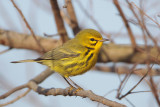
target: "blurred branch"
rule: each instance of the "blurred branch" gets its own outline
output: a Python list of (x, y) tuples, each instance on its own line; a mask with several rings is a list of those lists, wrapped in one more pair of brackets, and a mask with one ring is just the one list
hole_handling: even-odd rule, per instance
[(153, 78), (152, 77), (151, 75), (150, 77), (150, 83), (151, 87), (150, 87), (155, 98), (159, 106), (160, 106), (160, 102), (159, 97), (158, 88), (154, 82)]
[(128, 33), (130, 37), (131, 42), (134, 49), (136, 48), (136, 43), (135, 38), (133, 34), (129, 24), (120, 6), (118, 0), (113, 0), (114, 3), (118, 10), (120, 14), (127, 29)]
[[(27, 34), (23, 34), (15, 32), (4, 30), (0, 29), (0, 44), (3, 45), (15, 48), (28, 49), (34, 50), (40, 52), (41, 52), (41, 50), (37, 44), (35, 42), (34, 38), (31, 36)], [(43, 47), (45, 47), (45, 51), (48, 51), (58, 46), (59, 45), (61, 45), (60, 41), (48, 38), (40, 37), (41, 36), (36, 36), (36, 37)]]
[(80, 30), (80, 28), (78, 24), (78, 23), (74, 9), (73, 4), (72, 6), (72, 1), (70, 0), (65, 0), (65, 4), (64, 8), (67, 8), (67, 12), (69, 15), (69, 19), (70, 17), (71, 24), (69, 24), (72, 29), (74, 33), (75, 36)]
[[(117, 98), (121, 100), (123, 98), (132, 93), (132, 92), (142, 81), (148, 74), (150, 71), (151, 70), (154, 64), (153, 63), (151, 67), (149, 67), (149, 68), (144, 76), (139, 80), (137, 84), (132, 87), (126, 94), (122, 95), (121, 96), (122, 92), (122, 91), (129, 78), (134, 71), (134, 69), (136, 65), (134, 66), (133, 67), (130, 71), (130, 72), (128, 75), (127, 73), (123, 80), (122, 82), (121, 80), (121, 83), (118, 89)], [(123, 87), (122, 88), (122, 86), (123, 86)]]
[(95, 20), (95, 18), (91, 16), (87, 10), (85, 9), (80, 1), (81, 0), (77, 0), (75, 1), (79, 4), (78, 5), (80, 8), (89, 19), (90, 20), (94, 23), (101, 33), (105, 35), (109, 38), (110, 37), (109, 34), (106, 34), (99, 23)]
[(154, 38), (149, 31), (146, 26), (146, 24), (143, 17), (145, 15), (146, 16), (155, 23), (159, 26), (160, 29), (160, 25), (150, 17), (141, 9), (135, 4), (133, 2), (131, 3), (128, 2), (130, 6), (132, 11), (136, 17), (138, 20), (138, 18), (133, 10), (133, 6), (131, 5), (134, 5), (140, 12), (140, 14), (142, 19), (142, 23), (139, 19), (138, 21), (140, 26), (141, 26), (143, 32), (144, 30), (148, 36), (153, 42), (155, 44), (155, 48), (156, 46), (159, 51), (160, 51), (160, 50), (158, 46), (157, 40), (155, 39)]
[(0, 55), (5, 53), (11, 50), (12, 48), (11, 47), (7, 49), (0, 52)]
[(30, 89), (27, 90), (27, 91), (22, 94), (18, 96), (14, 99), (6, 103), (0, 104), (0, 106), (5, 106), (13, 103), (17, 101), (28, 94), (30, 91)]
[[(122, 74), (128, 74), (130, 70), (131, 69), (127, 66), (116, 66), (116, 68), (113, 67), (115, 66), (101, 66), (95, 65), (97, 66), (93, 67), (93, 70), (98, 70), (98, 72), (108, 72)], [(133, 73), (134, 74), (142, 76), (146, 74), (148, 70), (146, 68), (143, 68), (139, 69), (135, 69)], [(148, 75), (155, 76), (159, 76), (160, 74), (160, 69), (156, 68), (158, 69), (154, 68), (153, 68)]]
[[(145, 46), (137, 46), (137, 50), (139, 51), (134, 52), (132, 46), (128, 45), (122, 45), (110, 44), (106, 44), (108, 45), (103, 45), (103, 51), (101, 51), (99, 55), (98, 62), (118, 62), (135, 63), (139, 63), (144, 64), (148, 61), (150, 61), (152, 63), (160, 63), (160, 56), (158, 56), (159, 53), (156, 47), (148, 46), (147, 46), (149, 57), (146, 55)], [(26, 34), (22, 34), (10, 31), (8, 31), (0, 29), (0, 44), (14, 48), (27, 49), (34, 50), (40, 52), (40, 50), (39, 48), (34, 41), (34, 39)], [(58, 40), (54, 40), (54, 39), (37, 36), (37, 38), (45, 49), (47, 51), (51, 50), (51, 49), (55, 48), (61, 44)]]
[(30, 31), (37, 44), (41, 50), (41, 52), (43, 52), (44, 54), (45, 50), (41, 45), (39, 41), (37, 39), (35, 35), (35, 34), (27, 21), (24, 16), (22, 12), (17, 6), (13, 0), (11, 0), (12, 3), (17, 10), (24, 21), (27, 27)]
[(133, 2), (130, 3), (133, 5), (138, 9), (140, 10), (138, 11), (141, 11), (143, 15), (145, 15), (147, 17), (156, 24), (157, 24), (157, 25), (160, 29), (160, 24), (155, 21), (154, 19), (149, 16), (143, 11)]
[(66, 42), (69, 38), (68, 37), (67, 32), (64, 25), (63, 20), (60, 14), (60, 10), (58, 6), (57, 0), (50, 0), (50, 2), (54, 16), (57, 28), (58, 32), (59, 33), (61, 37), (62, 43)]
[(27, 84), (26, 84), (19, 86), (11, 90), (4, 94), (0, 96), (0, 99), (3, 99), (9, 96), (15, 92), (24, 88), (27, 88)]
[(135, 17), (138, 21), (138, 24), (136, 25), (139, 25), (143, 34), (143, 37), (146, 49), (147, 49), (147, 41), (145, 32), (144, 27), (142, 21), (144, 20), (141, 21), (139, 17), (138, 18), (138, 13), (137, 15), (134, 9), (132, 4), (127, 0), (126, 0), (128, 4), (131, 11)]

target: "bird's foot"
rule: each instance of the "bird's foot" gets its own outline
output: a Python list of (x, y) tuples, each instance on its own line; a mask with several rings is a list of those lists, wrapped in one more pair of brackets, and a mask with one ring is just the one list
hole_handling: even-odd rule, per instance
[(81, 88), (81, 87), (74, 88), (76, 87), (71, 86), (69, 90), (68, 89), (68, 93), (71, 97), (71, 95), (76, 95), (77, 92), (85, 89)]

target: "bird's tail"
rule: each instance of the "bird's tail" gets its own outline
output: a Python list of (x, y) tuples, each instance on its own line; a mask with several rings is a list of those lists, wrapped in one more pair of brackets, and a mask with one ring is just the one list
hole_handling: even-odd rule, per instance
[(35, 59), (28, 59), (30, 60), (26, 60), (14, 61), (10, 63), (17, 63), (30, 62), (40, 62)]

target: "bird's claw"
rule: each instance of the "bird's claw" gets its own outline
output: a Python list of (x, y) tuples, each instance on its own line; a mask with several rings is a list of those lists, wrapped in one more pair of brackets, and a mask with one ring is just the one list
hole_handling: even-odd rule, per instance
[(70, 87), (68, 91), (69, 96), (76, 95), (77, 92), (83, 90), (84, 90), (84, 89), (80, 87), (76, 88), (74, 87)]

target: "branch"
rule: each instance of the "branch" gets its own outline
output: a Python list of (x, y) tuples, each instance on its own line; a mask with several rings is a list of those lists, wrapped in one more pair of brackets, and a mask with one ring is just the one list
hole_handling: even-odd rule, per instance
[(13, 0), (11, 0), (12, 3), (17, 10), (24, 21), (27, 27), (30, 31), (37, 44), (41, 50), (41, 52), (43, 52), (44, 54), (45, 50), (41, 45), (39, 41), (37, 39), (35, 35), (35, 34), (30, 26), (24, 16), (22, 12), (17, 6)]
[(4, 94), (0, 96), (0, 99), (3, 99), (9, 96), (15, 92), (24, 88), (27, 88), (27, 84), (26, 84), (19, 86), (11, 90)]
[(44, 89), (44, 88), (38, 86), (35, 82), (31, 81), (28, 83), (29, 88), (40, 94), (47, 96), (51, 95), (55, 96), (59, 95), (68, 96), (66, 95), (71, 96), (79, 96), (85, 98), (87, 97), (88, 98), (92, 100), (93, 101), (95, 101), (103, 104), (108, 106), (115, 107), (124, 107), (126, 106), (119, 103), (109, 100), (101, 96), (99, 96), (93, 93), (92, 91), (88, 90), (80, 90), (75, 92), (71, 92), (70, 94), (70, 88), (63, 89), (59, 88)]
[[(159, 46), (158, 48), (158, 46), (157, 40), (155, 39), (154, 38), (151, 34), (146, 26), (146, 22), (145, 24), (144, 21), (143, 15), (147, 16), (149, 19), (155, 23), (160, 27), (160, 25), (150, 17), (141, 9), (135, 4), (133, 2), (131, 3), (128, 2), (131, 8), (133, 8), (132, 4), (133, 5), (140, 11), (140, 12), (142, 19), (142, 23), (139, 21), (140, 26), (144, 27), (143, 28), (144, 31), (145, 29), (147, 36), (148, 34), (148, 36), (153, 42), (157, 48), (158, 49), (159, 49), (160, 52)], [(133, 9), (132, 10), (133, 12)], [(138, 18), (137, 17), (137, 19), (138, 19)]]
[(154, 82), (153, 78), (152, 77), (151, 75), (150, 78), (151, 87), (150, 87), (155, 98), (159, 106), (160, 106), (160, 102), (159, 97), (158, 88)]
[[(0, 44), (11, 47), (15, 48), (26, 49), (34, 50), (40, 52), (41, 52), (41, 50), (37, 44), (36, 45), (35, 41), (31, 35), (18, 33), (16, 32), (9, 31), (0, 29)], [(48, 51), (52, 49), (57, 47), (57, 46), (61, 45), (60, 41), (52, 39), (42, 37), (38, 36), (36, 36), (37, 40), (40, 41), (40, 42), (43, 48), (44, 47), (45, 47), (45, 51)]]
[[(130, 70), (131, 69), (127, 66), (115, 66), (117, 67), (113, 66), (109, 67), (111, 66), (101, 66), (95, 65), (97, 66), (93, 67), (93, 70), (95, 70), (99, 72), (110, 72), (120, 74), (128, 74)], [(135, 69), (133, 73), (133, 74), (142, 76), (146, 74), (148, 70), (149, 69), (143, 68), (141, 69)], [(160, 69), (151, 69), (149, 74), (147, 75), (154, 76), (159, 76), (160, 74)]]
[[(158, 56), (159, 53), (157, 48), (155, 47), (149, 46), (147, 47), (149, 54), (149, 58), (144, 50), (145, 50), (145, 46), (137, 46), (137, 50), (139, 51), (134, 52), (132, 46), (126, 45), (106, 44), (108, 45), (103, 45), (103, 51), (101, 51), (99, 55), (98, 62), (118, 62), (135, 63), (139, 63), (144, 64), (148, 61), (152, 62), (150, 63), (155, 63), (159, 64), (160, 62), (160, 56)], [(25, 34), (15, 33), (17, 32), (8, 31), (0, 29), (0, 44), (14, 48), (27, 49), (34, 50), (40, 52), (40, 50), (39, 48), (34, 41), (34, 40), (32, 37)], [(49, 38), (45, 38), (43, 37), (37, 36), (37, 38), (45, 49), (47, 51), (51, 50), (51, 49), (55, 48), (61, 44), (60, 41)]]
[(79, 4), (78, 5), (80, 8), (89, 19), (90, 20), (92, 21), (102, 34), (107, 35), (105, 36), (110, 37), (109, 34), (106, 34), (99, 23), (96, 21), (96, 19), (89, 14), (88, 10), (85, 9), (80, 1), (81, 0), (77, 0), (75, 1)]
[(28, 90), (19, 96), (12, 100), (6, 103), (2, 104), (0, 104), (0, 107), (3, 106), (5, 106), (13, 103), (17, 101), (28, 94), (30, 91), (30, 89), (28, 89)]
[(118, 0), (113, 0), (114, 3), (118, 10), (120, 14), (127, 29), (128, 33), (130, 37), (131, 42), (134, 49), (136, 48), (136, 42), (133, 34), (129, 24), (120, 6)]
[(72, 1), (70, 0), (65, 0), (66, 3), (64, 7), (67, 8), (67, 12), (68, 12), (71, 23), (69, 24), (72, 29), (74, 33), (75, 36), (80, 30), (80, 26), (79, 28), (78, 23), (76, 16), (72, 3)]
[[(67, 41), (69, 39), (64, 25), (63, 20), (60, 14), (60, 10), (58, 6), (57, 0), (50, 0), (50, 2), (54, 16), (57, 28), (59, 34), (60, 34), (62, 42), (63, 43)], [(64, 33), (61, 33), (62, 32)]]
[(11, 48), (9, 48), (0, 52), (0, 55), (5, 53), (13, 49)]
[(130, 3), (132, 4), (138, 9), (142, 12), (143, 16), (144, 15), (156, 24), (157, 24), (157, 25), (160, 29), (160, 24), (156, 21), (153, 19), (143, 11), (133, 2)]
[[(72, 90), (76, 92), (70, 92), (70, 88), (62, 89), (58, 88), (46, 89), (43, 88), (38, 86), (38, 84), (42, 82), (49, 76), (54, 72), (49, 69), (48, 69), (44, 71), (40, 74), (28, 82), (28, 83), (21, 86), (17, 87), (6, 93), (0, 96), (1, 99), (3, 99), (9, 96), (15, 92), (20, 90), (21, 89), (25, 88), (29, 88), (29, 91), (25, 92), (24, 94), (18, 97), (12, 101), (11, 102), (17, 101), (17, 100), (22, 97), (21, 96), (25, 96), (30, 90), (30, 89), (40, 94), (42, 94), (46, 96), (51, 95), (55, 96), (59, 95), (68, 96), (66, 95), (71, 96), (79, 96), (84, 98), (87, 97), (91, 99), (92, 101), (96, 101), (105, 105), (115, 107), (124, 107), (126, 106), (119, 103), (112, 101), (109, 100), (103, 97), (97, 95), (90, 91), (82, 90), (76, 91), (76, 89)], [(12, 104), (9, 102), (7, 103), (5, 104)]]

